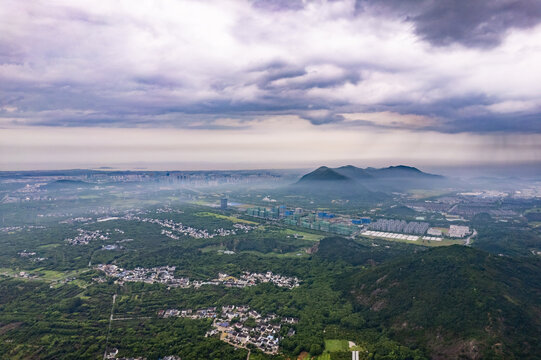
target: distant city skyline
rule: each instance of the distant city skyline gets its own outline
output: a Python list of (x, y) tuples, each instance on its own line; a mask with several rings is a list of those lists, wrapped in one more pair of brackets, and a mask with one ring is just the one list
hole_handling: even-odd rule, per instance
[(270, 1), (247, 0), (179, 1), (30, 1), (4, 0), (0, 6), (0, 171), (14, 170), (110, 167), (184, 170), (274, 168), (310, 168), (321, 165), (383, 166), (404, 164), (429, 168), (521, 165), (538, 169), (541, 156), (541, 19), (541, 2), (533, 0), (457, 1), (406, 0)]

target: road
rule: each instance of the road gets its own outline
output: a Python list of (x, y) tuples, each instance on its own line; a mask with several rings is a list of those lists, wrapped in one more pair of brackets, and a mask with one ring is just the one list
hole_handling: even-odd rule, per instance
[(113, 296), (111, 311), (110, 316), (110, 320), (109, 322), (107, 336), (106, 335), (105, 349), (103, 357), (104, 360), (106, 359), (107, 353), (108, 340), (110, 335), (112, 322), (113, 320), (114, 307), (116, 300), (117, 294), (116, 296), (116, 292)]
[(146, 316), (148, 317), (119, 317), (111, 319), (114, 321), (118, 321), (135, 320), (147, 320), (152, 318), (150, 317)]
[(469, 246), (470, 246), (471, 242), (471, 238), (475, 237), (477, 234), (477, 232), (474, 228), (473, 231), (471, 235), (466, 238), (465, 243), (464, 245)]

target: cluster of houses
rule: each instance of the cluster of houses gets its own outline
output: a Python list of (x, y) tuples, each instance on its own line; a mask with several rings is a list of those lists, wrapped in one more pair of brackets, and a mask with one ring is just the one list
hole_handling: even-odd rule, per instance
[(189, 287), (189, 278), (175, 278), (174, 276), (175, 266), (166, 266), (150, 268), (136, 268), (132, 270), (126, 270), (115, 265), (110, 264), (108, 265), (101, 264), (96, 266), (96, 269), (104, 272), (106, 276), (118, 278), (117, 283), (122, 284), (125, 282), (142, 282), (151, 284), (156, 283), (164, 284), (175, 287)]
[(277, 286), (291, 289), (300, 286), (300, 280), (296, 277), (288, 277), (273, 273), (269, 271), (265, 273), (258, 273), (244, 272), (238, 279), (225, 273), (219, 273), (218, 278), (214, 280), (221, 283), (227, 287), (239, 287), (239, 288), (256, 285), (260, 283), (265, 283), (270, 282)]
[(256, 226), (239, 223), (236, 223), (232, 226), (238, 231), (244, 231), (244, 233), (248, 233), (248, 232), (253, 230), (258, 227)]
[(25, 250), (17, 254), (21, 257), (32, 257), (36, 255), (36, 253), (34, 252), (28, 252)]
[[(119, 352), (118, 348), (114, 348), (109, 351), (107, 351), (104, 355), (104, 359), (113, 360), (111, 359), (118, 360), (146, 360), (146, 358), (144, 357), (117, 357)], [(178, 356), (174, 355), (168, 355), (170, 356), (160, 357), (159, 360), (180, 360), (182, 359)]]
[(34, 262), (37, 262), (46, 260), (48, 258), (40, 257), (36, 257), (36, 253), (34, 252), (28, 252), (25, 250), (23, 251), (18, 253), (19, 256), (23, 258), (27, 258)]
[(19, 273), (13, 274), (8, 272), (4, 272), (0, 273), (0, 275), (11, 277), (29, 279), (35, 279), (39, 277), (37, 274), (34, 274), (28, 273), (24, 271), (20, 271)]
[(28, 231), (35, 229), (43, 229), (47, 228), (45, 226), (37, 225), (26, 225), (22, 226), (12, 226), (0, 227), (0, 232), (5, 233), (12, 233), (21, 231), (25, 229)]
[[(238, 306), (232, 305), (225, 305), (218, 312), (216, 307), (211, 307), (197, 310), (187, 309), (182, 310), (174, 309), (160, 310), (157, 315), (162, 318), (177, 317), (185, 317), (195, 319), (213, 319), (212, 329), (207, 332), (206, 336), (212, 336), (219, 335), (220, 339), (236, 347), (246, 347), (251, 344), (266, 353), (275, 354), (278, 352), (280, 339), (280, 331), (283, 324), (293, 325), (298, 323), (298, 319), (290, 317), (279, 318), (274, 314), (268, 314), (264, 316), (245, 305)], [(295, 329), (291, 327), (287, 335), (291, 336), (295, 334)], [(248, 319), (252, 319), (249, 323)]]
[(100, 230), (93, 231), (81, 229), (79, 227), (78, 231), (78, 235), (73, 238), (68, 238), (64, 240), (72, 245), (86, 245), (90, 242), (96, 240), (109, 240), (108, 234), (102, 234)]
[(161, 231), (161, 235), (164, 235), (174, 240), (179, 240), (180, 237), (176, 235), (170, 230), (162, 229)]
[(161, 208), (158, 208), (154, 211), (158, 214), (163, 213), (174, 213), (181, 214), (185, 212), (179, 209), (173, 209), (167, 205)]
[(181, 223), (175, 223), (174, 221), (167, 219), (165, 220), (148, 218), (144, 218), (140, 221), (159, 224), (161, 226), (179, 234), (192, 237), (198, 239), (204, 238), (207, 239), (213, 238), (217, 236), (224, 236), (233, 235), (236, 233), (234, 231), (221, 228), (212, 233), (204, 229), (198, 229), (185, 225)]
[(92, 222), (93, 219), (88, 217), (77, 217), (73, 218), (70, 218), (60, 221), (59, 220), (59, 224), (73, 224), (78, 222), (79, 223), (87, 223)]
[[(233, 229), (226, 229), (220, 228), (212, 232), (205, 230), (198, 229), (175, 222), (171, 220), (167, 220), (148, 218), (142, 218), (130, 215), (122, 219), (136, 220), (151, 223), (156, 223), (162, 227), (161, 234), (178, 241), (180, 235), (184, 235), (199, 239), (202, 238), (213, 238), (217, 236), (226, 236), (235, 235), (240, 232), (248, 233), (256, 227), (238, 223), (233, 225)], [(76, 237), (67, 239), (65, 240), (72, 245), (85, 245), (94, 240), (105, 240), (109, 239), (108, 234), (101, 234), (99, 230), (91, 231), (81, 229), (77, 229), (79, 233)], [(117, 217), (110, 217), (102, 219), (98, 219), (98, 222), (102, 221), (106, 221), (110, 219), (120, 219)], [(123, 230), (114, 228), (114, 231), (121, 234), (125, 234)], [(86, 220), (88, 218), (79, 218), (82, 220)]]
[(5, 227), (0, 227), (0, 232), (7, 233), (12, 233), (22, 231), (24, 227), (22, 226), (9, 226)]
[(150, 223), (158, 224), (163, 228), (161, 233), (173, 239), (178, 240), (180, 235), (189, 236), (198, 239), (205, 238), (203, 239), (208, 239), (220, 236), (226, 236), (235, 235), (240, 232), (247, 233), (257, 227), (238, 223), (233, 225), (233, 229), (229, 229), (219, 228), (212, 232), (205, 229), (197, 229), (169, 219), (157, 219), (146, 217), (141, 217), (131, 214), (129, 214), (121, 219), (129, 220), (133, 220)]
[(122, 284), (125, 282), (142, 282), (151, 284), (155, 283), (159, 283), (174, 287), (179, 287), (186, 288), (191, 287), (198, 288), (204, 285), (222, 285), (228, 287), (234, 287), (241, 288), (269, 282), (277, 286), (291, 289), (300, 285), (300, 280), (296, 277), (287, 277), (270, 272), (262, 273), (255, 273), (245, 272), (238, 278), (222, 273), (219, 274), (217, 279), (206, 281), (195, 280), (191, 281), (187, 278), (175, 278), (174, 274), (175, 266), (165, 266), (150, 268), (136, 268), (132, 270), (127, 270), (112, 264), (98, 264), (95, 269), (105, 272), (106, 276), (118, 278), (117, 283)]

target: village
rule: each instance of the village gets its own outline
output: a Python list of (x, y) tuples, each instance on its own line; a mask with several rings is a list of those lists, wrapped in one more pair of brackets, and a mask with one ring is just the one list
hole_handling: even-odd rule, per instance
[[(222, 306), (221, 311), (217, 311), (217, 307), (211, 307), (197, 310), (187, 309), (182, 310), (174, 309), (160, 310), (157, 315), (162, 318), (179, 317), (184, 317), (194, 319), (213, 319), (212, 330), (208, 331), (206, 336), (214, 336), (219, 335), (221, 340), (226, 342), (236, 347), (247, 348), (250, 344), (262, 351), (269, 354), (277, 354), (279, 347), (280, 335), (280, 331), (283, 324), (293, 325), (298, 323), (298, 319), (290, 317), (279, 318), (276, 314), (269, 314), (263, 316), (255, 310), (251, 310), (249, 306), (243, 305), (238, 306), (232, 305)], [(293, 336), (295, 333), (294, 327), (290, 327), (287, 336)]]
[(235, 235), (239, 233), (247, 233), (257, 227), (239, 223), (233, 224), (233, 229), (226, 229), (222, 228), (216, 229), (213, 233), (205, 229), (198, 229), (183, 224), (179, 222), (177, 223), (172, 220), (167, 220), (148, 218), (142, 218), (132, 215), (126, 218), (128, 220), (135, 220), (143, 222), (158, 224), (163, 228), (161, 234), (169, 237), (175, 240), (178, 240), (180, 235), (189, 236), (198, 239), (210, 239), (219, 236), (228, 236)]
[[(106, 351), (103, 358), (109, 360), (147, 360), (147, 358), (145, 357), (117, 357), (120, 349), (114, 348), (112, 350)], [(181, 360), (181, 357), (174, 355), (171, 355), (160, 358), (160, 360)]]
[(175, 278), (174, 274), (175, 266), (165, 266), (150, 268), (136, 268), (132, 270), (126, 270), (115, 265), (111, 264), (98, 264), (95, 269), (103, 272), (109, 277), (118, 278), (117, 283), (122, 284), (125, 282), (142, 282), (150, 284), (159, 283), (174, 287), (188, 288), (189, 287), (198, 288), (204, 285), (222, 285), (226, 287), (231, 287), (242, 288), (268, 282), (280, 287), (291, 289), (300, 286), (300, 280), (296, 277), (288, 277), (270, 272), (262, 273), (255, 273), (245, 272), (238, 278), (229, 275), (224, 273), (219, 273), (218, 278), (207, 281), (194, 280), (190, 282), (189, 278)]
[(121, 285), (125, 282), (142, 282), (150, 284), (159, 283), (175, 287), (189, 287), (189, 278), (175, 278), (174, 276), (175, 266), (165, 266), (150, 268), (136, 268), (132, 270), (126, 270), (115, 265), (109, 264), (110, 265), (98, 264), (95, 269), (105, 272), (106, 276), (118, 278), (117, 283)]
[(227, 287), (241, 287), (257, 285), (259, 283), (264, 283), (268, 282), (272, 283), (277, 286), (286, 288), (291, 289), (299, 286), (300, 282), (297, 277), (287, 277), (275, 274), (269, 271), (264, 274), (262, 273), (256, 273), (244, 272), (238, 279), (234, 277), (224, 273), (220, 273), (215, 281), (221, 283)]
[(87, 245), (90, 241), (99, 240), (109, 240), (109, 234), (102, 234), (100, 230), (91, 231), (82, 229), (77, 229), (78, 233), (74, 238), (68, 238), (64, 240), (72, 245)]
[[(162, 227), (161, 234), (175, 240), (179, 240), (181, 236), (189, 236), (196, 239), (211, 239), (217, 237), (222, 237), (236, 235), (242, 233), (247, 233), (258, 227), (256, 226), (239, 223), (232, 224), (233, 229), (227, 229), (221, 228), (211, 231), (204, 229), (199, 229), (168, 219), (157, 219), (138, 216), (148, 213), (140, 210), (134, 213), (128, 213), (123, 216), (110, 216), (102, 218), (98, 218), (95, 222), (103, 222), (113, 220), (120, 220), (144, 222), (158, 225)], [(98, 240), (108, 240), (110, 234), (106, 233), (104, 234), (99, 230), (92, 231), (78, 228), (79, 234), (72, 238), (65, 239), (65, 241), (72, 245), (88, 245), (91, 241)], [(79, 217), (65, 220), (58, 222), (64, 224), (71, 224), (84, 221), (85, 225), (94, 223), (91, 218)], [(179, 212), (171, 210), (159, 208), (156, 213)], [(114, 231), (123, 235), (124, 231), (115, 228)], [(15, 231), (7, 227), (5, 231)]]
[(38, 262), (46, 260), (48, 258), (42, 257), (40, 257), (36, 256), (36, 252), (28, 252), (25, 250), (23, 251), (18, 253), (18, 255), (22, 258), (26, 258), (33, 262)]

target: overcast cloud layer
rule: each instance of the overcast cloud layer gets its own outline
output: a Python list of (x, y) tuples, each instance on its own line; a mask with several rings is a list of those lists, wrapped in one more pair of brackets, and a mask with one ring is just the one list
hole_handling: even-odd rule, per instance
[(430, 0), (288, 1), (239, 0), (197, 1), (154, 0), (96, 1), (69, 0), (39, 1), (3, 0), (0, 4), (0, 128), (75, 127), (125, 128), (130, 127), (239, 131), (276, 117), (358, 131), (402, 130), (438, 133), (507, 134), (541, 133), (541, 2), (537, 0), (446, 1)]

